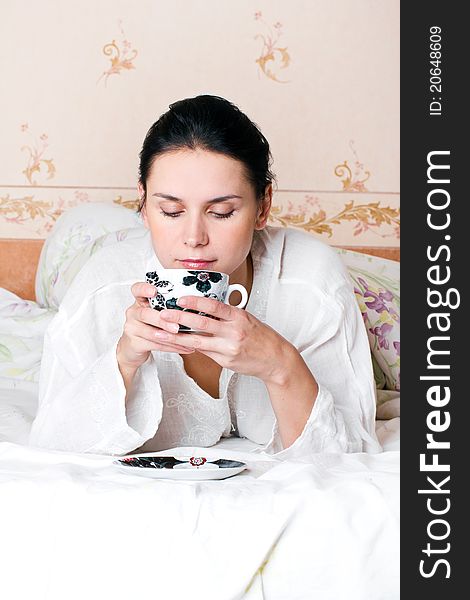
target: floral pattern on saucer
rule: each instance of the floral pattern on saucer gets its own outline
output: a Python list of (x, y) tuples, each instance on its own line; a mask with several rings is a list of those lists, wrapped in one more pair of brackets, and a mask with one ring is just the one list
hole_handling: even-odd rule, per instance
[(203, 457), (192, 457), (179, 459), (175, 457), (145, 456), (139, 457), (126, 457), (117, 461), (119, 464), (130, 467), (162, 469), (187, 468), (191, 469), (210, 468), (230, 468), (242, 466), (244, 463), (238, 461), (222, 459), (210, 460)]

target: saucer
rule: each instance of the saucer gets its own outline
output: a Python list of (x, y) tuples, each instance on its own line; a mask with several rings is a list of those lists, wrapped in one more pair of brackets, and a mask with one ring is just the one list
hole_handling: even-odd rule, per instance
[(227, 478), (237, 474), (247, 468), (246, 463), (233, 460), (221, 459), (208, 459), (204, 457), (176, 456), (144, 456), (134, 455), (113, 461), (121, 470), (157, 479), (194, 480), (218, 480)]

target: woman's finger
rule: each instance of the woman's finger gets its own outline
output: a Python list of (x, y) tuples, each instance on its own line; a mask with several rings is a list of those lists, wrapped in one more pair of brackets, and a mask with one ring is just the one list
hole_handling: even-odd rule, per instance
[(156, 289), (154, 285), (148, 283), (142, 282), (136, 282), (131, 287), (131, 292), (136, 300), (137, 303), (141, 306), (149, 306), (148, 298), (153, 298), (156, 294)]
[[(183, 325), (199, 332), (216, 335), (221, 333), (221, 323), (211, 317), (195, 314), (191, 312), (172, 309), (165, 309), (160, 312), (160, 318), (162, 323), (161, 327), (171, 332), (173, 331), (162, 324), (166, 323), (169, 325), (174, 324)], [(178, 333), (179, 329), (173, 332)]]
[(198, 296), (183, 296), (178, 299), (177, 304), (181, 307), (208, 314), (220, 320), (224, 320), (228, 321), (233, 320), (235, 313), (238, 309), (215, 299)]
[(170, 333), (178, 333), (178, 326), (174, 324), (168, 323), (163, 323), (164, 329), (159, 328), (145, 323), (137, 320), (132, 320), (125, 324), (125, 331), (127, 335), (131, 336), (135, 336), (152, 341), (156, 341), (155, 332), (160, 331), (166, 330)]
[(151, 351), (158, 351), (167, 352), (182, 353), (186, 354), (191, 353), (195, 351), (195, 349), (182, 345), (176, 344), (166, 343), (157, 339), (153, 340), (149, 340), (146, 338), (141, 338), (137, 336), (134, 339), (134, 350), (139, 353), (143, 353)]
[(178, 332), (179, 327), (168, 321), (161, 319), (161, 311), (151, 308), (147, 303), (143, 305), (138, 305), (136, 302), (130, 309), (132, 317), (137, 321), (144, 323), (151, 326), (165, 329), (169, 331)]
[(229, 355), (236, 354), (237, 348), (235, 344), (226, 339), (214, 336), (200, 335), (193, 333), (184, 333), (174, 334), (160, 330), (155, 333), (155, 338), (160, 342), (169, 344), (184, 345), (185, 347), (204, 352), (212, 352), (224, 355)]

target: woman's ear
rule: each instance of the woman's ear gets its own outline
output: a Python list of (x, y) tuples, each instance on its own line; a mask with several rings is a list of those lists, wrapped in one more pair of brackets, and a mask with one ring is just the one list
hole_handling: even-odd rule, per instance
[(141, 213), (144, 225), (147, 229), (149, 228), (146, 207), (146, 203), (144, 202), (145, 196), (145, 191), (141, 183), (139, 182), (137, 187), (138, 191), (138, 196), (139, 204), (142, 208), (141, 209)]
[(268, 220), (271, 208), (272, 202), (272, 184), (268, 184), (265, 191), (265, 195), (261, 204), (259, 208), (255, 225), (255, 230), (261, 230), (265, 228)]

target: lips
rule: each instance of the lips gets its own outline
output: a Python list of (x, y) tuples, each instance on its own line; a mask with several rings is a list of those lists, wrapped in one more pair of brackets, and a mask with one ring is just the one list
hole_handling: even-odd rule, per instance
[(198, 269), (207, 269), (216, 261), (212, 260), (210, 261), (206, 260), (188, 258), (179, 261), (185, 268)]

